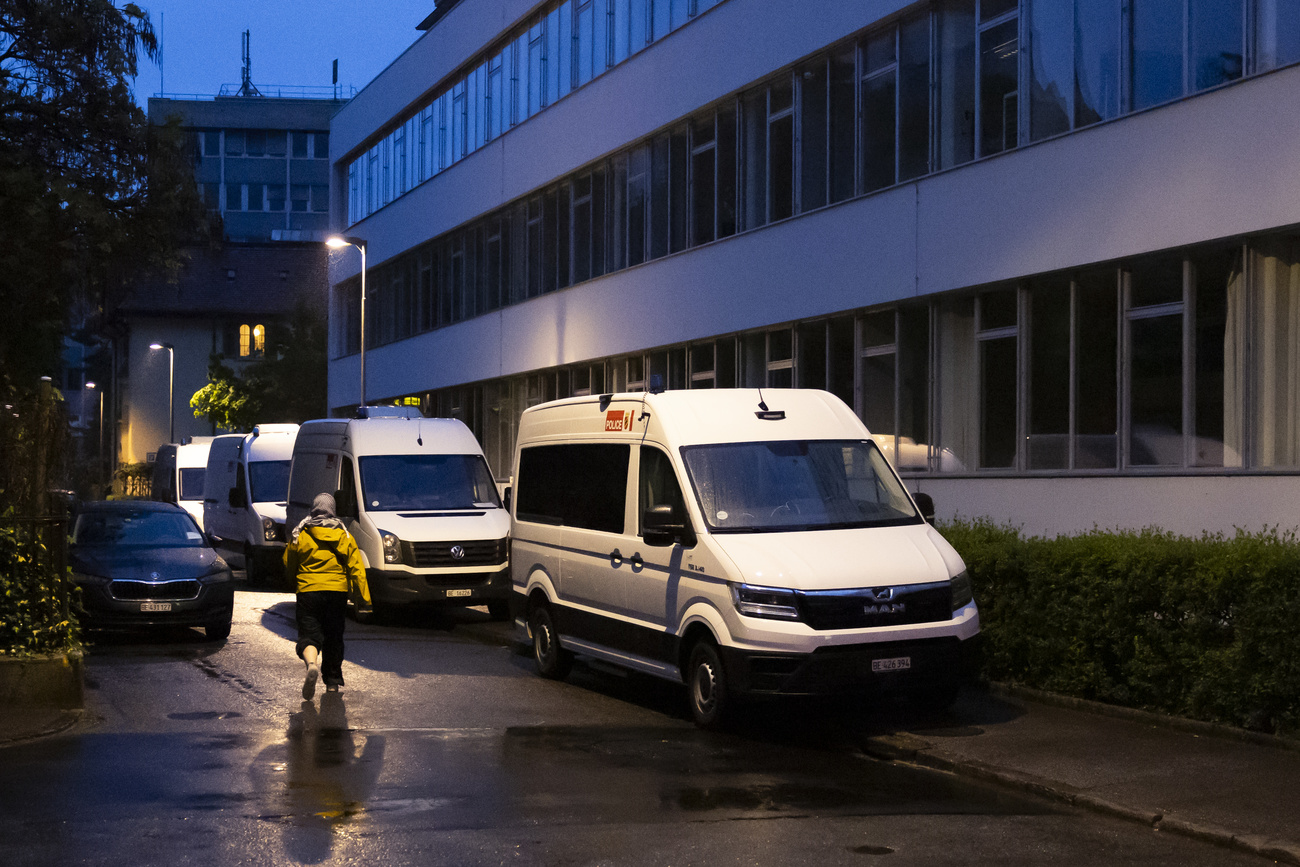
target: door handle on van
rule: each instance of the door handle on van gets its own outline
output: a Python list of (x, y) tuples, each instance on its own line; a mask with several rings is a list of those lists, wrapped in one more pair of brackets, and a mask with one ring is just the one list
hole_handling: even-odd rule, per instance
[(623, 559), (622, 555), (619, 549), (615, 548), (609, 555), (611, 564), (615, 569), (622, 565)]
[(630, 561), (633, 571), (640, 571), (644, 566), (644, 561), (639, 553), (635, 553), (632, 557)]

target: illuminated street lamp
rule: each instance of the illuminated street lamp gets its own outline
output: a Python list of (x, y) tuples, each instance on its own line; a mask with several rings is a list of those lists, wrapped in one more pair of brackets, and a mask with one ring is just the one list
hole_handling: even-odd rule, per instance
[(366, 343), (365, 320), (366, 296), (366, 242), (362, 239), (335, 235), (326, 239), (325, 244), (332, 249), (340, 249), (350, 246), (355, 247), (361, 255), (360, 290), (360, 314), (359, 319), (360, 341), (360, 396), (359, 405), (366, 405), (366, 380), (365, 361)]
[(168, 443), (175, 442), (174, 427), (174, 346), (169, 343), (156, 342), (149, 345), (151, 350), (157, 350), (166, 349), (169, 354), (169, 436)]

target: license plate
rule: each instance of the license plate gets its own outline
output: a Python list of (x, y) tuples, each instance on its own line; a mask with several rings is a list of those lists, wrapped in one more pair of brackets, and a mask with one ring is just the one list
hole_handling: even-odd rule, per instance
[(471, 597), (473, 591), (470, 589), (451, 589), (446, 591), (446, 597), (450, 598), (455, 597)]
[(871, 665), (871, 669), (873, 673), (897, 671), (910, 669), (911, 665), (910, 657), (898, 657), (894, 658), (878, 659), (872, 661)]
[(141, 612), (168, 612), (172, 610), (172, 604), (168, 602), (142, 602), (140, 608)]

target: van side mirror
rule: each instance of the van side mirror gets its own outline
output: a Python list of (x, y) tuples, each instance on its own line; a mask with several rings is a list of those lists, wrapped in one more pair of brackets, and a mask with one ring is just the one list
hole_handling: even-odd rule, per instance
[(335, 491), (334, 496), (338, 516), (341, 518), (357, 518), (358, 514), (357, 505), (354, 497), (347, 495), (341, 489)]
[(504, 509), (508, 512), (510, 512), (512, 503), (512, 486), (505, 486), (503, 493), (503, 501)]
[(660, 504), (649, 508), (642, 513), (642, 537), (646, 545), (653, 547), (666, 547), (678, 542), (688, 546), (694, 543), (694, 535), (682, 521), (676, 519), (673, 507), (667, 504)]
[(237, 487), (233, 487), (229, 489), (228, 500), (230, 507), (235, 508), (245, 508), (248, 504), (243, 490)]
[(925, 493), (917, 492), (912, 495), (913, 499), (923, 518), (928, 523), (933, 524), (935, 517), (935, 508), (932, 497)]

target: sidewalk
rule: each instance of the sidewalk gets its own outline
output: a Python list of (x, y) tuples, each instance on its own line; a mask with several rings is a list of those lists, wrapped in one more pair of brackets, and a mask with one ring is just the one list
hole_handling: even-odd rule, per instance
[(966, 690), (950, 712), (920, 725), (915, 719), (890, 732), (864, 735), (861, 748), (874, 757), (924, 766), (991, 781), (1076, 806), (1134, 821), (1164, 832), (1180, 834), (1259, 855), (1281, 863), (1300, 864), (1300, 743), (1165, 717), (1024, 692)]

